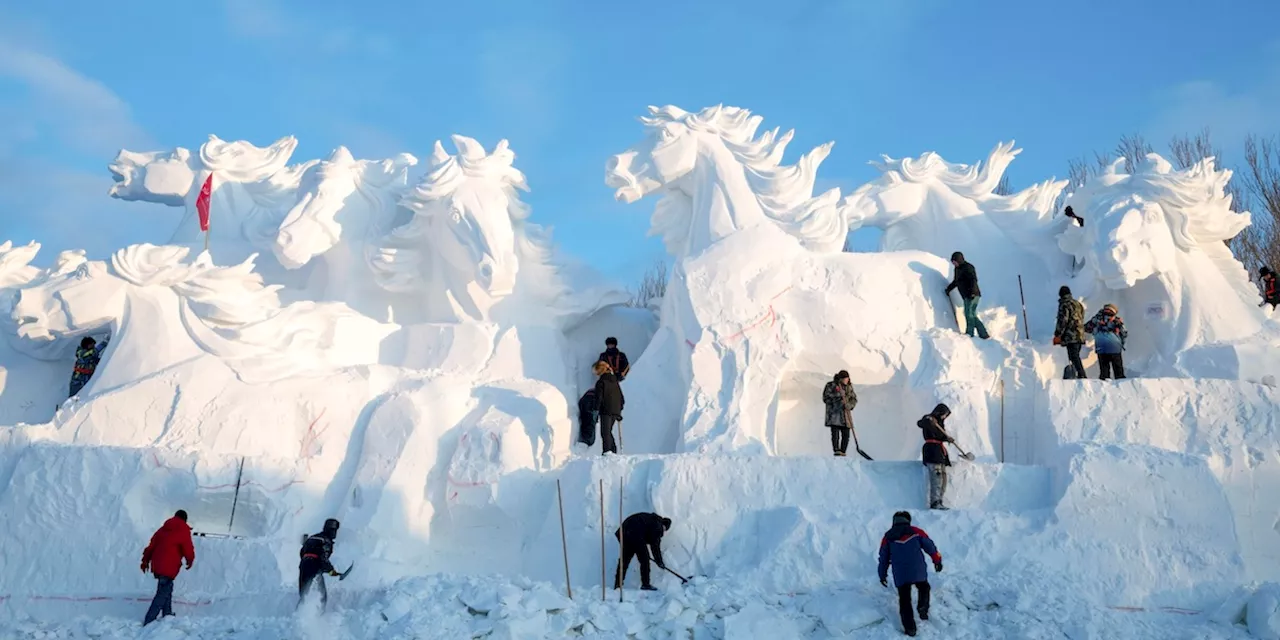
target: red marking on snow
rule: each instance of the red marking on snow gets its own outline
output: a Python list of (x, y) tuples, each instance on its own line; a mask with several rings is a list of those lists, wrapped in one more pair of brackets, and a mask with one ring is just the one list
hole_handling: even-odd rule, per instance
[(759, 327), (767, 322), (770, 327), (775, 326), (777, 321), (777, 315), (772, 303), (793, 287), (789, 286), (771, 298), (766, 310), (760, 318), (733, 335), (724, 338), (722, 342), (726, 342), (736, 340), (745, 337), (746, 333)]
[(696, 346), (691, 340), (687, 339), (685, 340), (686, 344), (692, 349), (697, 347)]
[[(258, 482), (250, 480), (240, 483), (240, 487), (246, 487), (255, 486), (263, 490), (264, 493), (276, 493), (284, 490), (295, 484), (300, 484), (302, 481), (294, 479), (276, 488), (266, 488), (266, 486)], [(196, 489), (210, 491), (236, 487), (235, 483), (227, 483), (212, 485), (207, 485), (196, 483)], [(166, 465), (159, 461), (158, 457), (154, 449), (150, 452), (153, 462), (157, 468), (161, 468), (169, 470), (179, 470), (175, 467)]]
[(310, 459), (315, 455), (309, 451), (317, 441), (327, 430), (328, 423), (318, 432), (315, 431), (315, 427), (323, 417), (327, 410), (327, 407), (322, 410), (310, 424), (300, 443), (300, 445), (298, 457), (306, 460), (306, 467), (308, 472), (311, 472)]
[(486, 486), (493, 484), (488, 481), (470, 482), (457, 480), (450, 474), (447, 478), (450, 485), (464, 488)]

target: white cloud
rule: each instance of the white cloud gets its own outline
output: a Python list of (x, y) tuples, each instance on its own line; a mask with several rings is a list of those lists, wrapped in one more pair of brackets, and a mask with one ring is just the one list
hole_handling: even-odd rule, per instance
[(21, 94), (12, 94), (0, 103), (0, 108), (10, 115), (0, 133), (0, 150), (31, 142), (48, 135), (71, 149), (108, 158), (122, 147), (152, 145), (145, 131), (133, 121), (128, 105), (103, 84), (78, 72), (45, 52), (0, 41), (0, 75), (21, 85), (27, 90)]
[(1156, 96), (1161, 105), (1146, 129), (1154, 141), (1164, 141), (1172, 136), (1198, 131), (1208, 126), (1216, 142), (1228, 149), (1238, 149), (1246, 135), (1251, 133), (1265, 135), (1280, 132), (1280, 111), (1275, 106), (1280, 103), (1280, 46), (1273, 45), (1262, 55), (1255, 73), (1248, 82), (1239, 86), (1229, 87), (1217, 82), (1205, 80), (1189, 80), (1173, 87)]

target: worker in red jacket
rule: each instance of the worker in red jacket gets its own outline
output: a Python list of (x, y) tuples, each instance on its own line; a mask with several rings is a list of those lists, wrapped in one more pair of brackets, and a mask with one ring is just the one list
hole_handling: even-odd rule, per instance
[(187, 569), (191, 569), (194, 561), (194, 550), (191, 533), (191, 528), (187, 523), (188, 514), (183, 510), (178, 510), (175, 515), (166, 521), (153, 535), (141, 558), (141, 569), (144, 573), (151, 571), (157, 579), (157, 590), (144, 621), (144, 626), (152, 622), (161, 615), (168, 616), (174, 615), (172, 608), (173, 585), (184, 559)]

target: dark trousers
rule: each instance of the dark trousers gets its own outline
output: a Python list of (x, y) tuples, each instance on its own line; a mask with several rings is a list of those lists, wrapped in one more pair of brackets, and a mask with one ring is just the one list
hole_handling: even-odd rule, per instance
[(1077, 379), (1082, 379), (1086, 378), (1085, 370), (1081, 360), (1080, 351), (1081, 353), (1082, 343), (1071, 343), (1065, 345), (1070, 363), (1075, 370)]
[(87, 383), (89, 380), (89, 376), (82, 376), (73, 374), (69, 386), (69, 393), (68, 398), (75, 396)]
[(976, 329), (978, 337), (982, 339), (988, 339), (989, 335), (985, 326), (978, 318), (977, 314), (977, 310), (980, 300), (979, 295), (972, 298), (964, 298), (962, 307), (965, 320), (965, 334), (969, 336), (973, 336)]
[(1097, 354), (1101, 379), (1105, 380), (1111, 378), (1113, 371), (1115, 379), (1122, 379), (1126, 378), (1124, 369), (1122, 353), (1108, 354)]
[(928, 618), (930, 603), (930, 584), (926, 581), (919, 582), (907, 584), (897, 587), (899, 599), (900, 618), (905, 632), (914, 632), (917, 628), (912, 609), (912, 603), (911, 590), (914, 585), (918, 592), (918, 604), (916, 608), (922, 620)]
[(614, 438), (613, 429), (614, 423), (618, 421), (618, 417), (601, 413), (600, 416), (600, 427), (602, 443), (602, 452), (609, 452), (618, 453), (617, 445)]
[(596, 420), (592, 414), (580, 412), (579, 415), (580, 426), (579, 441), (588, 446), (594, 445), (596, 438)]
[(625, 578), (626, 571), (633, 557), (639, 559), (642, 586), (650, 586), (650, 557), (648, 547), (643, 544), (632, 544), (624, 542), (619, 565), (615, 578), (615, 588), (620, 588)]
[(323, 568), (319, 562), (310, 562), (304, 561), (299, 570), (299, 606), (312, 589), (319, 589), (322, 611), (327, 605), (327, 589), (323, 574)]
[(841, 454), (846, 453), (850, 437), (851, 430), (847, 427), (831, 426), (831, 440), (834, 453)]
[(155, 595), (144, 619), (144, 626), (151, 623), (161, 616), (173, 616), (172, 603), (172, 598), (174, 582), (174, 578), (169, 578), (157, 576), (157, 587)]

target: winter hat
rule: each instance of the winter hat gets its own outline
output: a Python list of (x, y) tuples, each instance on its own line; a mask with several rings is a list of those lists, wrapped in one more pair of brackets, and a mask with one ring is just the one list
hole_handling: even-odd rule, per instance
[(847, 378), (849, 378), (849, 374), (846, 370), (842, 370), (835, 374), (833, 380), (838, 381)]
[(1259, 275), (1264, 276), (1271, 275), (1272, 271), (1269, 267), (1264, 266), (1259, 269)]
[(1074, 212), (1072, 207), (1070, 206), (1066, 206), (1064, 211), (1065, 215), (1074, 217), (1075, 216), (1075, 212)]
[(1071, 291), (1069, 287), (1064, 285), (1059, 288), (1059, 297), (1066, 297), (1071, 296)]
[(175, 517), (176, 517), (185, 522), (188, 520), (188, 515), (186, 511), (180, 509), (175, 512)]
[(665, 517), (661, 518), (664, 530), (669, 530), (672, 523), (672, 519)]
[(911, 516), (909, 512), (905, 511), (899, 511), (894, 514), (893, 519), (893, 526), (902, 525), (911, 525)]
[(1118, 309), (1115, 304), (1108, 303), (1103, 306), (1103, 310), (1109, 310), (1113, 313), (1118, 313)]
[(324, 522), (323, 533), (332, 540), (335, 537), (340, 527), (340, 523), (337, 519), (329, 518)]
[(94, 347), (96, 343), (92, 337), (87, 336), (82, 339), (80, 343), (80, 347), (84, 349), (88, 349)]
[(956, 250), (951, 256), (951, 261), (955, 262), (964, 263), (964, 256), (962, 252)]
[(606, 346), (617, 346), (618, 342), (616, 337), (607, 337), (605, 341)]
[(949, 407), (943, 403), (939, 403), (934, 408), (930, 415), (940, 419), (944, 419), (951, 414)]

